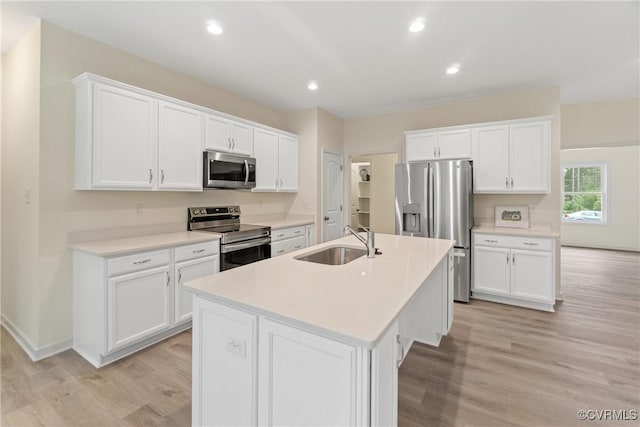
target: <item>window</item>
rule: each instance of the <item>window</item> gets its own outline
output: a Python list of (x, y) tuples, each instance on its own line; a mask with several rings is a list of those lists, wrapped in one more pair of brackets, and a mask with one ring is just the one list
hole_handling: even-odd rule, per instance
[(564, 186), (563, 189), (563, 221), (574, 223), (589, 223), (602, 224), (606, 223), (606, 164), (564, 164), (563, 169)]

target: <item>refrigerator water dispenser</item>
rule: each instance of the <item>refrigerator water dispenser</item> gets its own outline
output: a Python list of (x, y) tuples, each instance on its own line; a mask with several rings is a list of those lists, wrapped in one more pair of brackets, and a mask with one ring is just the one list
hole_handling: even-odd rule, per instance
[(421, 205), (417, 203), (411, 203), (409, 204), (404, 204), (402, 208), (403, 219), (403, 223), (402, 232), (411, 233), (420, 233), (421, 231), (420, 221), (421, 217), (420, 213), (421, 211)]

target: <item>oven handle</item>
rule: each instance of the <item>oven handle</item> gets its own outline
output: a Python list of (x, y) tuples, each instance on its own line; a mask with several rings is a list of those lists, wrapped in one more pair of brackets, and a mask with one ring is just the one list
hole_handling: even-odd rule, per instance
[(242, 161), (244, 161), (245, 169), (245, 179), (244, 184), (246, 185), (248, 184), (249, 174), (249, 169), (247, 160), (246, 159)]
[(252, 240), (248, 242), (242, 242), (230, 244), (221, 245), (221, 253), (227, 253), (249, 248), (250, 248), (267, 244), (271, 243), (271, 237), (256, 240)]

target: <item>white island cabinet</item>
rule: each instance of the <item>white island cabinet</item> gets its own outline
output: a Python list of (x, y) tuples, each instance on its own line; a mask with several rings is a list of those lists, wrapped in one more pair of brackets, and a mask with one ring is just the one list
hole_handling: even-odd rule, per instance
[[(451, 257), (452, 241), (387, 235), (378, 235), (375, 240), (384, 254), (370, 260), (364, 256), (342, 266), (318, 264), (294, 259), (301, 253), (288, 254), (189, 282), (185, 286), (194, 292), (193, 335), (193, 383), (192, 424), (198, 426), (277, 426), (284, 425), (397, 426), (397, 377), (400, 364), (414, 340), (435, 346), (448, 332), (453, 318)], [(359, 247), (360, 243), (352, 236), (308, 248), (309, 252), (336, 245)]]

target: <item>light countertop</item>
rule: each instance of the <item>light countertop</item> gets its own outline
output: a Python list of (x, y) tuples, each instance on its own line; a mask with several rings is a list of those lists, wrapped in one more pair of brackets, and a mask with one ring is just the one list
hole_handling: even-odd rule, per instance
[(220, 236), (214, 233), (204, 233), (184, 231), (171, 233), (141, 236), (135, 237), (73, 244), (69, 248), (81, 251), (104, 257), (142, 251), (153, 250), (220, 239)]
[(288, 215), (283, 218), (272, 218), (248, 217), (246, 218), (242, 217), (241, 220), (243, 223), (267, 226), (270, 226), (274, 230), (310, 224), (314, 224), (314, 219), (312, 215)]
[(538, 237), (559, 238), (560, 234), (549, 229), (538, 229), (534, 228), (526, 229), (514, 228), (500, 227), (488, 226), (482, 225), (484, 226), (477, 226), (472, 228), (472, 232), (481, 233), (511, 235), (521, 236)]
[(376, 234), (376, 245), (383, 252), (372, 260), (364, 256), (342, 266), (332, 266), (297, 260), (293, 257), (328, 246), (341, 245), (365, 248), (354, 236), (348, 236), (329, 242), (185, 283), (186, 288), (204, 297), (269, 317), (276, 320), (336, 339), (371, 348), (386, 329), (411, 299), (424, 281), (444, 258), (453, 246), (453, 241), (381, 234)]

